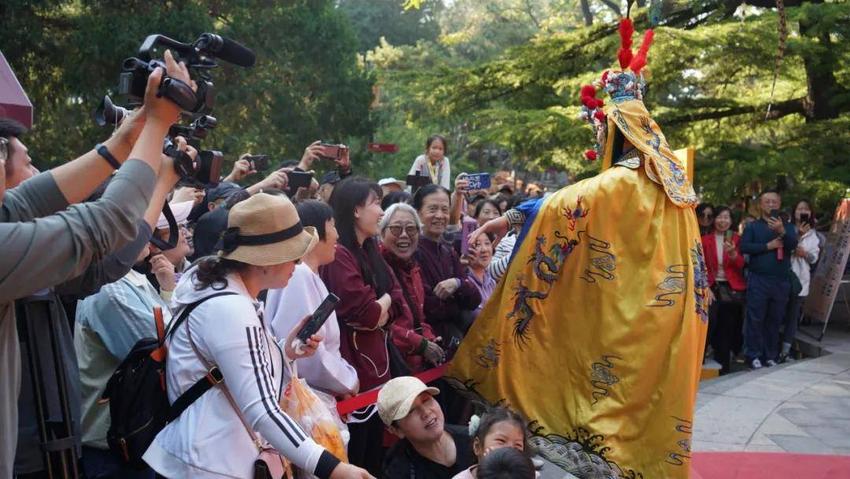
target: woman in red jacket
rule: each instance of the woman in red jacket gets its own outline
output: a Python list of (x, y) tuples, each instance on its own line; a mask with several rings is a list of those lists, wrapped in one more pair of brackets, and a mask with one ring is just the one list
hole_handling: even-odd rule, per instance
[[(336, 185), (330, 199), (339, 236), (334, 262), (320, 268), (320, 275), (329, 290), (341, 299), (335, 310), (340, 328), (340, 353), (357, 371), (361, 391), (372, 389), (383, 384), (392, 377), (390, 361), (390, 331), (394, 322), (410, 324), (410, 312), (398, 281), (382, 257), (376, 240), (383, 211), (380, 206), (381, 190), (377, 184), (363, 178), (347, 178)], [(383, 424), (373, 405), (350, 414), (348, 424), (350, 435), (348, 454), (350, 462), (379, 475), (382, 467), (383, 451), (380, 446), (383, 438)]]
[(714, 357), (721, 365), (721, 374), (729, 373), (730, 353), (734, 350), (740, 351), (742, 340), (744, 294), (746, 289), (746, 280), (743, 273), (744, 258), (739, 249), (740, 237), (731, 229), (732, 223), (731, 211), (727, 206), (716, 207), (712, 230), (702, 238), (709, 283), (714, 300), (709, 311), (709, 326), (708, 339), (714, 350)]

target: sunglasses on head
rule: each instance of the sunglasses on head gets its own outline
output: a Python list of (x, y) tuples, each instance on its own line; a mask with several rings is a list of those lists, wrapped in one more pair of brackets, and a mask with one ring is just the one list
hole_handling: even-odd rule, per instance
[(391, 225), (387, 227), (391, 233), (396, 237), (401, 237), (402, 231), (406, 232), (409, 237), (413, 237), (419, 234), (419, 229), (414, 225), (403, 226), (397, 225)]

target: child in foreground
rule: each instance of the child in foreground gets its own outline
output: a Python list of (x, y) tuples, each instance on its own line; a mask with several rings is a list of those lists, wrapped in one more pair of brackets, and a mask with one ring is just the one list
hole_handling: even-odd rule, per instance
[[(473, 416), (470, 422), (469, 429), (470, 435), (473, 439), (473, 450), (479, 465), (470, 468), (456, 475), (453, 479), (481, 479), (480, 471), (485, 459), (492, 451), (502, 448), (511, 448), (523, 453), (531, 464), (525, 423), (524, 418), (516, 412), (504, 407), (496, 407), (485, 412), (481, 417)], [(491, 476), (495, 477), (515, 477), (513, 476)]]

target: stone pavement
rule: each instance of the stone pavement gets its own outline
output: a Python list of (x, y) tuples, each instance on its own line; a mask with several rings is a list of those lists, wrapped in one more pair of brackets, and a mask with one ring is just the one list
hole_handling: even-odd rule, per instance
[(692, 447), (695, 452), (708, 451), (785, 452), (803, 453), (850, 454), (850, 353), (834, 353), (822, 357), (755, 371), (739, 373), (703, 383), (698, 394)]

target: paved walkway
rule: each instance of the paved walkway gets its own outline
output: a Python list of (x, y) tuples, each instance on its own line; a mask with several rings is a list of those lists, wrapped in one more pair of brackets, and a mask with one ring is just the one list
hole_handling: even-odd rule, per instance
[(828, 454), (850, 454), (850, 353), (833, 353), (819, 358), (800, 361), (790, 364), (732, 375), (703, 383), (698, 394), (692, 447), (695, 452), (710, 451), (784, 452)]

